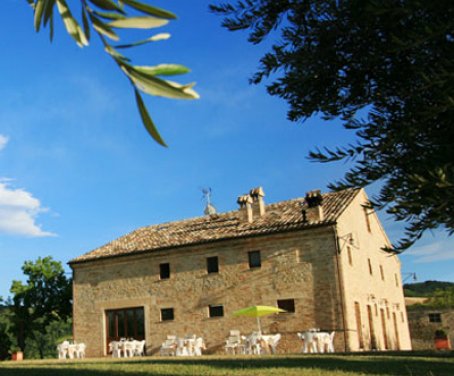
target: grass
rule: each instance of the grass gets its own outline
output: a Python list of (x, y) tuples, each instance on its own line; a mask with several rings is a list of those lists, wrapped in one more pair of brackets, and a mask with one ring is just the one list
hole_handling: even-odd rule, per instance
[(152, 357), (129, 359), (115, 359), (107, 358), (66, 361), (50, 360), (33, 360), (18, 362), (0, 362), (0, 376), (132, 376), (187, 376), (191, 375), (198, 376), (285, 376), (360, 376), (364, 375), (387, 376), (454, 376), (454, 356), (453, 352), (441, 354), (431, 353), (399, 353), (339, 355), (285, 355), (250, 357), (207, 356), (195, 358), (172, 358)]

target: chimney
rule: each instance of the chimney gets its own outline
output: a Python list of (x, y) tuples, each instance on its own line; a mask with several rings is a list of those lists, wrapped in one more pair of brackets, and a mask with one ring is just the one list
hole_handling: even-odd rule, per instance
[(246, 221), (250, 223), (254, 222), (253, 221), (253, 216), (252, 205), (253, 201), (251, 196), (249, 195), (243, 195), (238, 197), (237, 202), (240, 206), (240, 210), (239, 210), (242, 215), (242, 218)]
[(303, 220), (309, 222), (318, 222), (323, 221), (324, 217), (322, 202), (323, 204), (323, 198), (320, 190), (314, 190), (306, 193), (305, 199), (307, 207), (303, 210)]
[(249, 194), (249, 195), (252, 199), (252, 210), (254, 219), (262, 217), (265, 213), (265, 204), (263, 198), (265, 195), (262, 187), (258, 187), (253, 189), (252, 189)]

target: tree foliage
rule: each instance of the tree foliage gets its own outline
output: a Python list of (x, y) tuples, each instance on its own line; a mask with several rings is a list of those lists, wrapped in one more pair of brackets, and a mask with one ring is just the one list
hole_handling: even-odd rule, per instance
[[(18, 346), (25, 352), (27, 342), (31, 340), (38, 341), (39, 337), (44, 335), (45, 329), (55, 321), (65, 321), (71, 316), (72, 310), (71, 299), (72, 301), (72, 284), (71, 279), (66, 278), (64, 270), (60, 262), (54, 260), (50, 256), (42, 258), (38, 258), (35, 262), (27, 261), (23, 265), (22, 270), (27, 279), (26, 283), (17, 280), (13, 281), (10, 290), (12, 294), (13, 331), (16, 336)], [(41, 352), (39, 356), (43, 357), (45, 353)], [(43, 349), (43, 346), (37, 345), (39, 349)]]
[(393, 246), (395, 251), (407, 249), (427, 230), (443, 226), (451, 235), (454, 230), (454, 125), (454, 7), (452, 1), (394, 0), (381, 1), (369, 0), (334, 1), (304, 0), (234, 0), (230, 2), (211, 6), (212, 11), (225, 17), (222, 25), (230, 30), (250, 30), (249, 41), (255, 44), (260, 43), (276, 30), (280, 31), (279, 39), (260, 60), (260, 66), (250, 82), (257, 84), (267, 79), (271, 80), (267, 87), (268, 93), (285, 99), (289, 105), (288, 118), (293, 121), (304, 120), (315, 114), (320, 114), (326, 119), (340, 118), (345, 128), (356, 132), (356, 142), (333, 150), (320, 147), (309, 154), (309, 159), (320, 162), (351, 161), (352, 166), (342, 179), (331, 184), (329, 188), (363, 187), (376, 182), (381, 183), (381, 189), (370, 204), (377, 209), (384, 209), (397, 220), (406, 222), (405, 237)]
[(454, 287), (451, 287), (451, 288), (436, 290), (434, 294), (429, 300), (428, 304), (431, 306), (435, 308), (454, 308)]
[(436, 291), (443, 291), (451, 289), (454, 289), (454, 282), (433, 281), (429, 280), (429, 281), (414, 283), (408, 283), (403, 285), (404, 293), (405, 297), (433, 297)]
[(127, 77), (133, 88), (137, 106), (144, 126), (155, 141), (161, 145), (166, 146), (155, 125), (151, 118), (140, 93), (141, 92), (151, 95), (177, 99), (195, 99), (199, 96), (192, 88), (195, 83), (185, 84), (180, 84), (162, 77), (178, 75), (189, 72), (189, 69), (182, 65), (176, 64), (161, 64), (153, 66), (132, 65), (131, 59), (118, 51), (170, 38), (169, 33), (158, 33), (139, 41), (123, 44), (118, 44), (120, 37), (118, 31), (132, 29), (154, 29), (165, 25), (177, 17), (171, 12), (137, 0), (79, 0), (81, 13), (81, 22), (75, 18), (66, 0), (26, 0), (34, 10), (34, 27), (38, 33), (42, 27), (49, 27), (51, 41), (54, 35), (54, 21), (55, 7), (67, 31), (80, 48), (88, 45), (93, 31), (99, 36), (106, 52)]
[[(14, 337), (11, 329), (12, 325), (12, 321), (11, 319), (12, 315), (11, 310), (6, 304), (4, 305), (0, 304), (0, 356), (0, 360), (4, 360), (8, 358), (10, 354), (9, 353), (14, 341)], [(1, 296), (0, 298), (0, 302), (1, 304)]]

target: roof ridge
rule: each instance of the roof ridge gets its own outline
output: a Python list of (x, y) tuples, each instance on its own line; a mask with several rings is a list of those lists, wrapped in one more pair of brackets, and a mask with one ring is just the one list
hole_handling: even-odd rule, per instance
[(301, 206), (296, 204), (304, 201), (305, 197), (299, 197), (272, 203), (266, 205), (267, 210), (266, 214), (251, 223), (241, 220), (240, 209), (209, 215), (199, 216), (140, 227), (82, 255), (70, 261), (70, 264), (104, 258), (131, 254), (199, 243), (229, 239), (297, 229), (303, 229), (315, 225), (323, 225), (335, 222), (356, 195), (360, 188), (350, 188), (345, 190), (322, 193), (324, 205), (324, 219), (308, 223), (303, 220), (301, 212)]

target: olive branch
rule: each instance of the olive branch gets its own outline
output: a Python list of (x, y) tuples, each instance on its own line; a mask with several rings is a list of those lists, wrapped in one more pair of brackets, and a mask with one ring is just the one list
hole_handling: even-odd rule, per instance
[(132, 85), (138, 110), (145, 128), (156, 142), (163, 146), (167, 146), (158, 131), (144, 103), (141, 93), (175, 99), (196, 99), (200, 97), (193, 89), (194, 83), (182, 84), (163, 78), (164, 77), (184, 74), (190, 71), (187, 67), (179, 64), (161, 64), (153, 66), (145, 66), (133, 65), (130, 59), (118, 51), (168, 39), (171, 35), (167, 33), (159, 33), (142, 40), (127, 44), (111, 44), (111, 41), (116, 42), (121, 41), (117, 30), (138, 29), (152, 29), (164, 26), (171, 20), (176, 19), (176, 15), (171, 12), (145, 3), (137, 0), (79, 0), (81, 5), (81, 25), (74, 17), (68, 5), (66, 0), (26, 0), (34, 11), (34, 27), (37, 33), (43, 27), (49, 26), (51, 42), (54, 35), (54, 11), (56, 7), (67, 31), (80, 48), (89, 45), (92, 29), (96, 32), (101, 39), (104, 49), (126, 76)]

